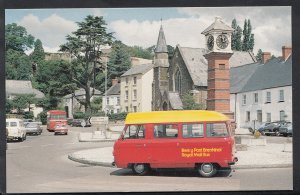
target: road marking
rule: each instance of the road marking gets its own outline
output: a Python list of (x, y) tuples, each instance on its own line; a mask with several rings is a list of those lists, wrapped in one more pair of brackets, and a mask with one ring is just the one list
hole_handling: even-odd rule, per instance
[(63, 145), (69, 145), (74, 144), (76, 143), (66, 143)]
[(41, 145), (41, 147), (51, 146), (55, 144), (47, 144), (45, 145)]

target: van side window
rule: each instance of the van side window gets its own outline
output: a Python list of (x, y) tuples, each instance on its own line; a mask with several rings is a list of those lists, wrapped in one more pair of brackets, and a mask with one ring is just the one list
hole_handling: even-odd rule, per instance
[(10, 127), (16, 127), (17, 126), (17, 122), (10, 122)]
[(144, 125), (129, 125), (126, 130), (123, 138), (126, 139), (138, 139), (145, 138), (145, 129)]
[(161, 124), (157, 125), (154, 125), (154, 137), (159, 138), (176, 138), (178, 135), (178, 126), (173, 124), (174, 125), (170, 124)]
[(208, 123), (206, 126), (206, 136), (209, 137), (224, 137), (228, 136), (228, 133), (227, 128), (225, 123)]
[(204, 129), (203, 124), (183, 124), (182, 127), (183, 138), (188, 138), (199, 137), (203, 137), (204, 135)]

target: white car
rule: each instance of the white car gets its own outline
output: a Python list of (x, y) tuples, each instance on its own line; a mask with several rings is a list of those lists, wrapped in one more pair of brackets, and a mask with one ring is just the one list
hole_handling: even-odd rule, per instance
[(17, 140), (22, 141), (26, 140), (26, 131), (24, 125), (24, 123), (22, 119), (13, 118), (10, 118), (6, 119), (6, 128), (8, 129), (8, 133), (7, 140)]

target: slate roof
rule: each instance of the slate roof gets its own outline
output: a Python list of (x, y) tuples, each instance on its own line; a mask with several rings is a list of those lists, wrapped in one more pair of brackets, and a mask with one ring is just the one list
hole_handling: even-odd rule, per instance
[(162, 26), (160, 28), (157, 44), (155, 50), (155, 52), (161, 52), (166, 53), (168, 52), (167, 47), (166, 40), (164, 34), (164, 32)]
[(232, 32), (234, 29), (224, 23), (220, 17), (216, 17), (215, 22), (213, 23), (201, 33), (205, 35), (211, 31), (229, 32)]
[(120, 83), (118, 83), (114, 85), (109, 88), (106, 93), (107, 96), (114, 95), (120, 95)]
[(169, 98), (170, 104), (172, 108), (173, 109), (177, 110), (178, 109), (183, 109), (183, 105), (179, 95), (178, 92), (169, 92)]
[[(268, 61), (266, 64), (258, 66), (255, 70), (255, 71), (244, 86), (242, 88), (239, 92), (244, 92), (253, 91), (271, 88), (286, 86), (292, 85), (292, 56), (291, 56), (285, 61), (283, 61), (282, 58), (274, 58)], [(247, 72), (245, 72), (244, 76), (247, 76)]]
[(126, 76), (139, 74), (143, 74), (147, 72), (153, 68), (153, 64), (143, 64), (139, 65), (136, 65), (131, 68), (122, 75), (120, 76), (122, 77)]
[[(203, 55), (207, 53), (209, 51), (206, 49), (200, 48), (196, 48), (182, 47), (178, 45), (177, 47), (185, 63), (191, 77), (195, 86), (207, 86), (207, 61)], [(241, 65), (248, 64), (256, 62), (256, 60), (251, 52), (234, 51), (232, 56), (229, 61), (229, 63), (232, 67), (236, 67)]]
[(37, 98), (41, 98), (45, 97), (43, 93), (42, 92), (38, 90), (33, 88), (31, 82), (32, 81), (22, 80), (6, 80), (6, 95), (10, 95), (27, 94), (35, 94), (36, 99)]

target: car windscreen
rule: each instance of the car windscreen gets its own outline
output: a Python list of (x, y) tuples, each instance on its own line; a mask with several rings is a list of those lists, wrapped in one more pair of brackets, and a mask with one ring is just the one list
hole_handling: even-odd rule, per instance
[(29, 123), (24, 126), (28, 128), (36, 127), (39, 125), (36, 123)]

